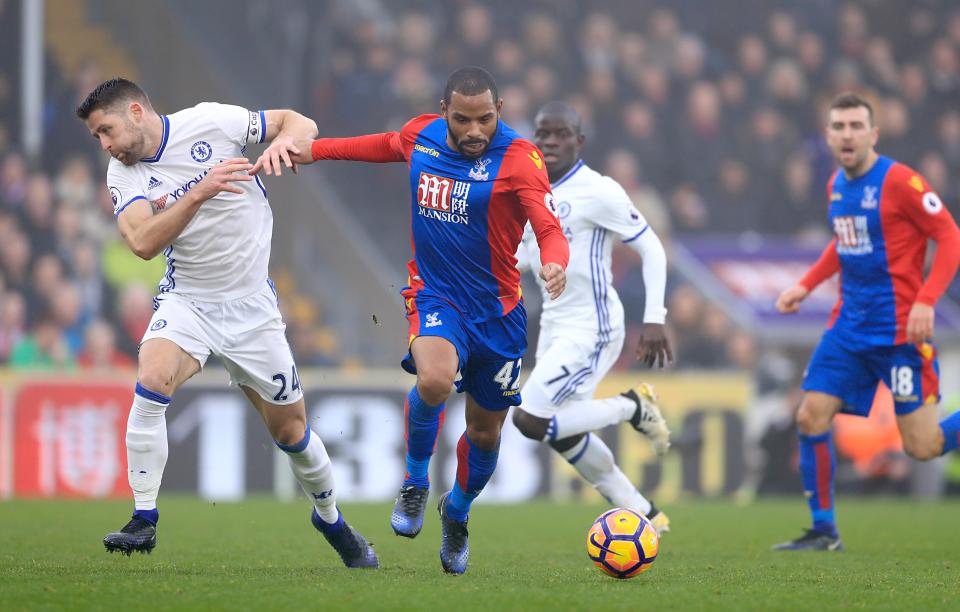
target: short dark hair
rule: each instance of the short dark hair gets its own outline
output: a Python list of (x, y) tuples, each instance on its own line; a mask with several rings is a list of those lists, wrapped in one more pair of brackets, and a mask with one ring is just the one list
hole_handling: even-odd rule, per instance
[(84, 121), (95, 111), (109, 108), (122, 101), (137, 101), (149, 109), (151, 105), (149, 99), (145, 93), (138, 85), (131, 81), (123, 78), (113, 78), (102, 83), (93, 90), (76, 109), (76, 116)]
[(535, 121), (539, 122), (539, 119), (543, 116), (561, 116), (569, 125), (576, 135), (582, 134), (582, 119), (579, 113), (573, 106), (566, 102), (560, 101), (550, 101), (540, 108), (535, 117)]
[(829, 106), (827, 110), (857, 108), (861, 107), (866, 108), (870, 122), (870, 126), (874, 124), (874, 118), (873, 109), (870, 103), (864, 97), (852, 92), (846, 92), (836, 96)]
[(459, 93), (466, 96), (473, 96), (481, 94), (489, 90), (493, 97), (494, 105), (499, 99), (496, 82), (491, 74), (483, 68), (476, 66), (468, 66), (455, 70), (448, 78), (444, 91), (443, 99), (446, 104), (450, 104), (453, 92)]

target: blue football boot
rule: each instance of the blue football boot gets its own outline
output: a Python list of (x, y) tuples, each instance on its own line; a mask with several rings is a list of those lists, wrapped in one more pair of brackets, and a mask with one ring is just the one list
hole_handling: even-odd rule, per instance
[(844, 551), (844, 546), (839, 537), (813, 529), (807, 529), (804, 535), (796, 539), (773, 546), (771, 550), (778, 551), (795, 551), (802, 550), (831, 551), (840, 552)]
[(130, 521), (119, 531), (107, 534), (103, 540), (104, 547), (109, 553), (118, 552), (130, 556), (134, 551), (142, 553), (150, 553), (156, 545), (157, 541), (156, 530), (156, 525), (134, 514)]
[(443, 569), (448, 573), (455, 574), (463, 574), (467, 568), (469, 554), (467, 521), (458, 521), (448, 517), (445, 511), (446, 502), (451, 492), (447, 492), (439, 499), (438, 508), (441, 520), (441, 537), (440, 558)]
[(337, 552), (345, 565), (349, 568), (379, 568), (379, 561), (375, 552), (367, 540), (347, 523), (340, 514), (337, 523), (329, 524), (322, 520), (314, 507), (311, 517), (311, 521), (315, 528), (323, 534), (326, 539)]
[(391, 525), (396, 535), (411, 538), (417, 537), (422, 528), (429, 489), (412, 485), (406, 485), (401, 488), (391, 515)]

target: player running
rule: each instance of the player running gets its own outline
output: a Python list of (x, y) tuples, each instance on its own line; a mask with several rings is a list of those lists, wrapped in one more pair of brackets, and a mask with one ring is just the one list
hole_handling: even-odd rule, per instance
[[(918, 460), (930, 460), (957, 448), (960, 434), (960, 411), (938, 423), (939, 367), (933, 342), (934, 306), (953, 278), (960, 262), (960, 232), (949, 212), (923, 177), (904, 165), (876, 153), (877, 132), (870, 103), (855, 94), (843, 94), (830, 103), (826, 139), (840, 168), (828, 181), (829, 218), (836, 236), (799, 284), (784, 291), (775, 303), (781, 313), (794, 313), (813, 289), (839, 270), (842, 279), (841, 294), (827, 328), (811, 358), (802, 386), (805, 392), (797, 416), (800, 450), (800, 470), (813, 524), (802, 537), (774, 546), (774, 550), (844, 550), (836, 525), (833, 502), (835, 459), (830, 427), (837, 412), (868, 416), (878, 382), (884, 383), (891, 389), (905, 452)], [(937, 248), (929, 276), (922, 278), (928, 238), (936, 241)]]
[(500, 120), (501, 101), (492, 75), (478, 67), (457, 69), (448, 79), (438, 115), (424, 115), (410, 120), (399, 132), (314, 140), (309, 153), (291, 154), (291, 163), (309, 163), (322, 159), (408, 163), (414, 257), (408, 265), (410, 285), (402, 290), (409, 324), (409, 351), (401, 366), (418, 377), (406, 400), (407, 472), (390, 520), (396, 534), (412, 538), (420, 532), (429, 489), (428, 467), (437, 439), (441, 416), (452, 386), (466, 393), (466, 430), (457, 444), (457, 470), (454, 488), (439, 498), (442, 533), (440, 559), (445, 572), (463, 574), (468, 564), (468, 514), (473, 500), (479, 495), (496, 468), (502, 426), (510, 406), (520, 405), (519, 375), (526, 342), (526, 319), (515, 256), (526, 222), (530, 221), (541, 247), (541, 275), (551, 299), (563, 292), (569, 251), (558, 222), (543, 158), (537, 149)]
[[(130, 80), (113, 79), (100, 84), (75, 111), (105, 151), (111, 153), (107, 181), (121, 235), (135, 254), (149, 260), (162, 251), (168, 263), (154, 302), (155, 312), (140, 344), (138, 378), (126, 433), (128, 476), (135, 501), (133, 517), (120, 531), (108, 534), (103, 541), (108, 552), (149, 552), (156, 546), (157, 498), (168, 453), (165, 413), (177, 388), (200, 370), (210, 354), (217, 355), (263, 419), (277, 446), (287, 453), (296, 478), (314, 504), (311, 520), (349, 567), (378, 567), (378, 559), (367, 541), (345, 522), (337, 506), (331, 463), (321, 439), (307, 427), (302, 390), (268, 273), (273, 217), (264, 188), (244, 154), (247, 145), (271, 140), (277, 145), (317, 135), (316, 123), (290, 110), (251, 111), (235, 106), (206, 102), (170, 115), (158, 115), (144, 92)], [(261, 157), (256, 166), (281, 167), (273, 151)]]
[[(669, 433), (650, 385), (643, 384), (614, 398), (592, 400), (595, 389), (619, 357), (624, 341), (624, 310), (612, 283), (611, 256), (614, 240), (618, 238), (641, 255), (646, 296), (643, 330), (636, 355), (650, 367), (673, 359), (664, 330), (665, 310), (666, 257), (661, 242), (618, 183), (586, 166), (579, 154), (585, 138), (581, 131), (581, 119), (576, 110), (563, 102), (550, 102), (535, 117), (535, 144), (541, 149), (557, 203), (558, 216), (571, 248), (567, 290), (558, 300), (544, 300), (536, 364), (522, 390), (523, 405), (514, 411), (513, 422), (526, 437), (549, 444), (612, 504), (646, 514), (660, 532), (669, 531), (669, 519), (638, 491), (617, 465), (605, 441), (589, 432), (626, 421), (650, 439), (658, 456), (669, 448)], [(538, 248), (531, 232), (527, 231), (517, 256), (521, 267), (539, 271)]]

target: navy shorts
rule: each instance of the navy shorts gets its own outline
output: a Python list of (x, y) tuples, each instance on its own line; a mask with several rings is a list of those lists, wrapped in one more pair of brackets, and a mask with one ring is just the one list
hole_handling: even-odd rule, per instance
[(898, 416), (909, 414), (924, 404), (940, 402), (939, 381), (939, 367), (935, 346), (930, 343), (873, 346), (855, 342), (830, 328), (823, 335), (809, 362), (802, 385), (802, 390), (821, 392), (838, 397), (845, 402), (843, 413), (865, 416), (869, 415), (878, 383), (882, 382), (888, 386), (893, 395), (895, 411)]
[[(409, 323), (408, 346), (419, 336), (441, 337), (451, 342), (457, 351), (459, 376), (455, 383), (458, 393), (468, 392), (480, 406), (488, 410), (499, 411), (521, 404), (519, 381), (522, 356), (526, 348), (526, 315), (522, 302), (505, 316), (478, 323), (469, 323), (454, 306), (441, 298), (419, 295), (408, 288), (401, 293), (405, 296), (406, 314)], [(401, 363), (404, 370), (415, 375), (417, 369), (409, 352)]]

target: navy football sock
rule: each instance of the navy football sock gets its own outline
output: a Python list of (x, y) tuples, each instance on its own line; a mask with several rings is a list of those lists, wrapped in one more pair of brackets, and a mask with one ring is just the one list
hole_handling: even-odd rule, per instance
[(813, 528), (818, 531), (836, 537), (837, 533), (833, 501), (834, 487), (835, 457), (830, 431), (816, 436), (798, 435), (800, 443), (800, 469), (804, 490), (811, 513)]
[(443, 418), (445, 404), (441, 402), (440, 406), (431, 406), (421, 399), (415, 385), (408, 394), (405, 403), (406, 438), (407, 444), (406, 465), (407, 473), (403, 484), (427, 488), (429, 484), (428, 472), (430, 459), (435, 449), (438, 435)]
[(456, 481), (447, 502), (446, 515), (457, 521), (466, 521), (473, 500), (478, 496), (489, 480), (496, 468), (499, 451), (499, 439), (496, 447), (492, 450), (484, 450), (474, 445), (464, 432), (459, 441), (457, 447), (457, 470)]

